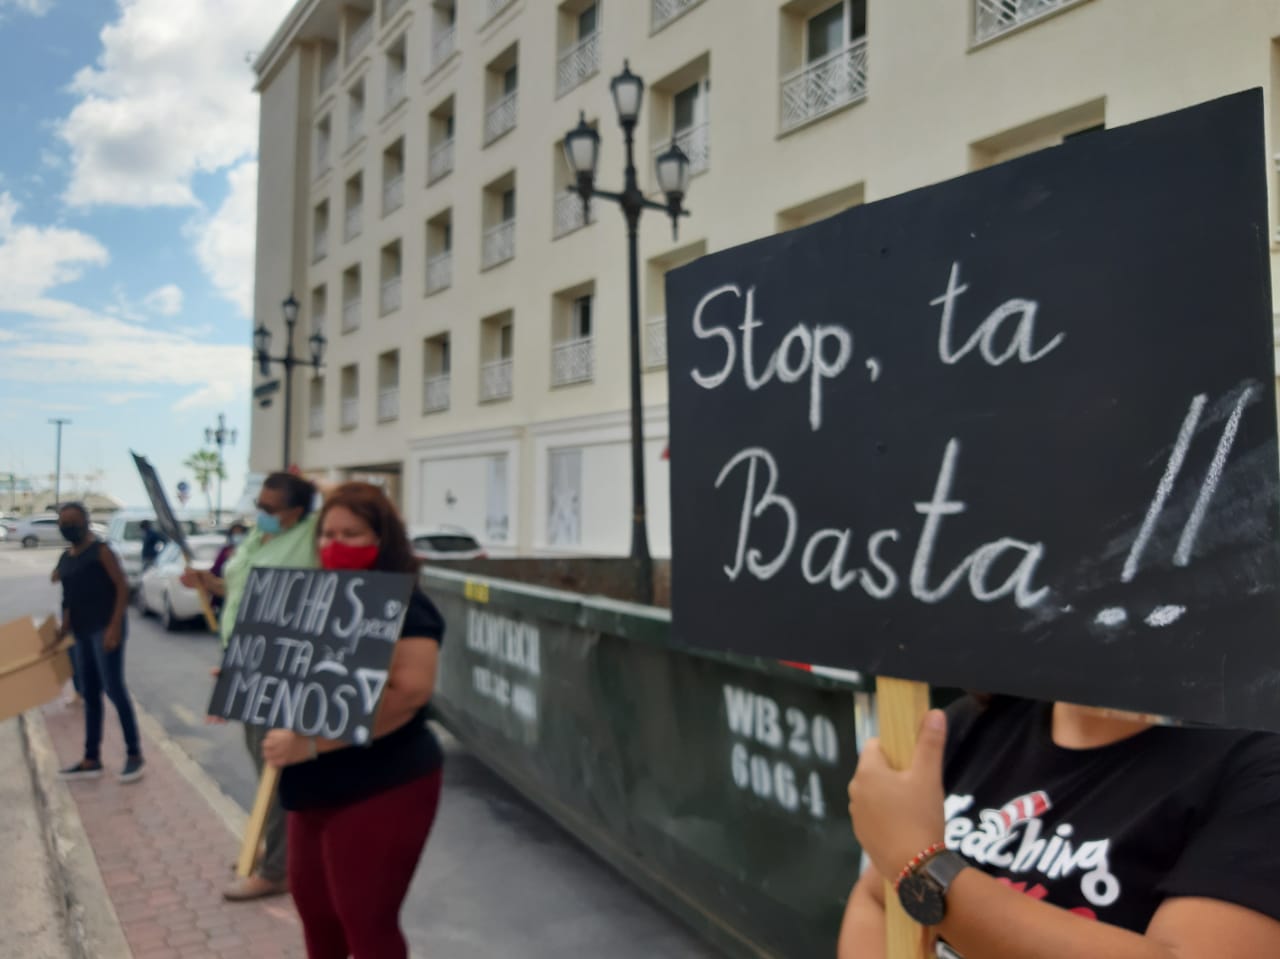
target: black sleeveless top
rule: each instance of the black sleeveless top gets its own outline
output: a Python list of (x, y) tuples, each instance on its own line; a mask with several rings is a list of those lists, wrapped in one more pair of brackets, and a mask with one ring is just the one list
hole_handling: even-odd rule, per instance
[(63, 607), (69, 611), (72, 630), (79, 639), (89, 634), (104, 629), (110, 622), (117, 598), (116, 587), (102, 564), (101, 551), (109, 547), (96, 539), (80, 555), (73, 555), (69, 549), (60, 557), (57, 567), (63, 590)]

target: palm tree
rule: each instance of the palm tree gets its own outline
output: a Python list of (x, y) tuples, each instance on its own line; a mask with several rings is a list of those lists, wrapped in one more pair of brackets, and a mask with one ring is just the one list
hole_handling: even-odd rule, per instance
[(206, 498), (210, 515), (214, 511), (210, 493), (211, 481), (216, 478), (220, 481), (226, 478), (225, 470), (221, 459), (218, 453), (210, 450), (199, 450), (188, 457), (183, 464), (186, 468), (190, 469)]

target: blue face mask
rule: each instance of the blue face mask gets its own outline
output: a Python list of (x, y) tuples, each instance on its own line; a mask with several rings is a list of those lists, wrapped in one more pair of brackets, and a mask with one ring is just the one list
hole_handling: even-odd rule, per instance
[(282, 529), (280, 521), (277, 516), (259, 510), (257, 515), (256, 524), (259, 531), (265, 535), (275, 535), (281, 532)]

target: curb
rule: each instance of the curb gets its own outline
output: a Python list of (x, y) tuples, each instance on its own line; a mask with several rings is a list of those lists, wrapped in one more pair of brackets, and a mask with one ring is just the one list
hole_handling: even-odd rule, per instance
[(57, 759), (42, 716), (37, 710), (19, 716), (24, 752), (51, 863), (61, 886), (73, 959), (131, 959), (132, 954), (104, 883), (98, 865), (69, 789), (57, 776)]

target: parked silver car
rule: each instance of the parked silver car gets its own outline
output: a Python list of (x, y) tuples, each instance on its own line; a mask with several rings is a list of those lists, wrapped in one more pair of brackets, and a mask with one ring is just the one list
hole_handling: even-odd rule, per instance
[[(155, 521), (155, 514), (149, 510), (122, 510), (113, 515), (107, 529), (106, 538), (110, 546), (117, 554), (131, 590), (136, 590), (141, 583), (143, 570), (141, 556), (143, 533), (141, 524), (143, 520)], [(175, 517), (189, 536), (200, 532), (199, 525), (191, 518)]]
[(66, 545), (58, 527), (58, 518), (55, 513), (37, 515), (18, 520), (6, 521), (7, 540), (19, 542), (25, 548), (31, 548), (41, 545)]

